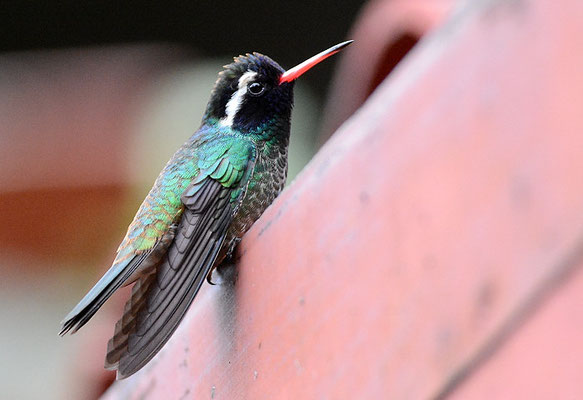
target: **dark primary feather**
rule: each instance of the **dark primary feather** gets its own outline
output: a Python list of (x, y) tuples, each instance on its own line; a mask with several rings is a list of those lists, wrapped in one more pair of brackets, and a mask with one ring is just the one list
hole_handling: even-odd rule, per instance
[[(204, 179), (195, 181), (184, 193), (182, 200), (185, 208), (173, 242), (154, 274), (141, 277), (133, 288), (132, 295), (125, 308), (123, 317), (117, 322), (113, 338), (109, 341), (105, 368), (118, 369), (118, 378), (125, 378), (136, 372), (154, 356), (166, 342), (177, 327), (197, 293), (216, 260), (237, 207), (244, 193), (240, 186), (225, 187), (218, 181), (208, 176)], [(252, 161), (247, 167), (246, 176), (253, 169)], [(232, 195), (235, 190), (238, 195), (233, 201)], [(216, 168), (223, 167), (219, 162)]]

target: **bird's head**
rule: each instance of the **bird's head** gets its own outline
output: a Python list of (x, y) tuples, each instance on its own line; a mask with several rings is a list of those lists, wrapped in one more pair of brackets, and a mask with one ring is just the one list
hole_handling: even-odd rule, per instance
[(216, 120), (219, 125), (243, 132), (250, 132), (272, 124), (287, 125), (288, 129), (293, 103), (293, 88), (295, 80), (301, 75), (315, 65), (344, 48), (353, 41), (348, 41), (337, 45), (314, 56), (295, 67), (286, 71), (277, 63), (267, 56), (257, 53), (248, 54), (234, 58), (234, 62), (225, 66), (223, 71), (219, 75), (211, 95), (204, 117), (203, 121)]

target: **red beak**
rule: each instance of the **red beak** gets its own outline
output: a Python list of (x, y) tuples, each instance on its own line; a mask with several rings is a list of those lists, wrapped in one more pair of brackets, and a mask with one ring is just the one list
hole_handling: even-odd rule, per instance
[(349, 40), (336, 45), (310, 58), (296, 66), (288, 70), (281, 75), (279, 82), (280, 85), (285, 82), (289, 82), (293, 81), (317, 64), (329, 57), (337, 53), (347, 46), (351, 44), (354, 40)]

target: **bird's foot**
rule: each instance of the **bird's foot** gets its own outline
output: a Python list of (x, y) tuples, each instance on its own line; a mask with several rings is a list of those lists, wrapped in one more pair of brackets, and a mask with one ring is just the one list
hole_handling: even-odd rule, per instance
[(238, 275), (238, 271), (235, 263), (231, 260), (226, 260), (208, 274), (207, 278), (207, 282), (212, 285), (216, 285), (235, 284)]
[(240, 242), (242, 238), (236, 238), (231, 243), (228, 249), (225, 257), (215, 269), (211, 270), (207, 276), (207, 282), (212, 285), (222, 285), (228, 283), (234, 284), (236, 282), (238, 273), (237, 270), (236, 265), (240, 257), (236, 251), (237, 246)]

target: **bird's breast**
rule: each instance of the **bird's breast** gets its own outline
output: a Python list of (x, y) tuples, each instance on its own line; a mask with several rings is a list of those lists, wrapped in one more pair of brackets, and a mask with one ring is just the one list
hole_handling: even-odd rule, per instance
[(249, 181), (245, 195), (232, 223), (229, 229), (226, 242), (228, 246), (235, 240), (242, 237), (251, 227), (278, 195), (282, 191), (286, 181), (287, 173), (287, 146), (284, 147), (274, 146), (272, 148), (266, 147), (260, 148), (258, 152), (258, 157)]

